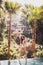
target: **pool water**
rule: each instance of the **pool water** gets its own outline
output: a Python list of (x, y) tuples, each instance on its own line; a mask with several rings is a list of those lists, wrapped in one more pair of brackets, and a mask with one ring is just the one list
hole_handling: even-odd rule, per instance
[(11, 61), (6, 60), (0, 61), (0, 65), (43, 65), (43, 59), (26, 59), (28, 60), (24, 59), (17, 60), (19, 59), (15, 60), (9, 60)]

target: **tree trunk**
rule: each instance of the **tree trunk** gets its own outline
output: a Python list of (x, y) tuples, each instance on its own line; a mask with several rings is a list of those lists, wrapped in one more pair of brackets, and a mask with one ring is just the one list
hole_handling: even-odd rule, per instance
[(8, 59), (10, 59), (10, 47), (11, 35), (11, 13), (9, 14), (10, 16), (9, 26), (8, 33)]
[(36, 47), (36, 31), (37, 25), (37, 21), (38, 20), (34, 19), (33, 29), (33, 33), (32, 38), (33, 39), (32, 46), (32, 50), (35, 51)]

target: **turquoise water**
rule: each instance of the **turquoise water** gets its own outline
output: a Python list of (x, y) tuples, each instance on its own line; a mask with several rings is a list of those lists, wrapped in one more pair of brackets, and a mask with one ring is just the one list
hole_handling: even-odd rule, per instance
[(43, 65), (43, 59), (30, 59), (24, 60), (26, 59), (20, 59), (22, 60), (17, 60), (13, 61), (15, 60), (10, 61), (11, 63), (9, 64), (14, 65)]
[(26, 59), (28, 60), (22, 59), (20, 60), (16, 59), (18, 60), (13, 60), (7, 61), (9, 60), (0, 61), (0, 65), (43, 65), (43, 59)]
[(28, 65), (43, 65), (43, 59), (30, 59), (30, 62), (28, 59), (27, 64)]

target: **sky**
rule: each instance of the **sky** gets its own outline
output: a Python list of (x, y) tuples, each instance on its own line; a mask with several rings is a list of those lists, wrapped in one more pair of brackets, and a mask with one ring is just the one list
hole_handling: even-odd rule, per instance
[(18, 2), (22, 4), (31, 4), (35, 6), (35, 7), (39, 7), (39, 6), (43, 5), (43, 0), (10, 0), (8, 1)]

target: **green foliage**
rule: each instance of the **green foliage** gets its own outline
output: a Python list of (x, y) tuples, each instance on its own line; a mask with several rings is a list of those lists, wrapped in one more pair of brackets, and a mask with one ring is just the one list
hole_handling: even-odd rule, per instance
[(13, 2), (10, 3), (10, 8), (13, 9), (15, 8), (15, 3)]
[(10, 7), (10, 4), (7, 0), (5, 3), (5, 7), (8, 11)]
[(0, 24), (1, 29), (4, 29), (6, 26), (5, 22), (4, 24), (5, 20), (2, 20)]
[[(2, 59), (3, 60), (7, 60), (8, 58), (8, 46), (5, 42), (5, 44), (2, 44), (0, 47), (0, 61)], [(10, 50), (10, 59), (16, 59), (18, 55), (18, 52), (15, 48), (11, 47)], [(5, 58), (4, 59), (4, 57), (5, 57)]]
[(36, 54), (37, 58), (43, 58), (43, 50), (39, 51), (37, 51)]
[(3, 41), (3, 36), (0, 32), (0, 41)]
[[(24, 17), (28, 17), (26, 19), (29, 20), (29, 22), (30, 22), (31, 26), (33, 29), (34, 19), (38, 20), (37, 19), (43, 19), (43, 6), (37, 8), (34, 8), (34, 6), (30, 4), (30, 5), (28, 5), (28, 8), (26, 9), (25, 8), (22, 9), (22, 11), (24, 13), (25, 16)], [(5, 2), (5, 7), (8, 12), (10, 12), (11, 9), (11, 12), (15, 12), (15, 11), (18, 11), (21, 5), (17, 3), (9, 2), (7, 1)], [(8, 45), (7, 45), (7, 40), (5, 44), (0, 45), (0, 59), (8, 59)], [(17, 49), (13, 48), (12, 47), (10, 48), (10, 59), (16, 59), (18, 57), (18, 52)], [(6, 24), (5, 24), (5, 19), (1, 19), (1, 23), (0, 23), (0, 26), (2, 30), (0, 31), (1, 33), (0, 36), (1, 38), (0, 38), (2, 40), (3, 39), (2, 33), (3, 33), (4, 28), (6, 27)], [(39, 34), (38, 38), (40, 36), (41, 38), (39, 39), (38, 43), (41, 43), (41, 39), (43, 36)], [(40, 52), (40, 54), (38, 54), (38, 51), (37, 54), (36, 54), (37, 56), (42, 54), (43, 55), (43, 50)], [(41, 29), (39, 29), (41, 26), (43, 26), (42, 24), (40, 25), (40, 23), (39, 23), (39, 27), (38, 30), (40, 30), (40, 32), (41, 32)], [(8, 40), (8, 35), (5, 36), (7, 37)], [(8, 32), (5, 33), (5, 34), (8, 34)], [(0, 15), (0, 18), (1, 18), (1, 15)], [(38, 23), (39, 21), (37, 21)], [(43, 34), (43, 33), (40, 33)], [(5, 42), (5, 39), (4, 42)], [(42, 41), (43, 42), (43, 40)], [(28, 15), (28, 16), (27, 16)], [(42, 30), (43, 30), (43, 29)], [(38, 33), (39, 33), (39, 32)], [(14, 43), (14, 42), (13, 42)], [(38, 55), (37, 54), (38, 54)]]
[[(42, 18), (43, 20), (43, 6), (37, 7), (37, 8), (30, 4), (29, 5), (25, 5), (27, 6), (25, 10), (24, 8), (22, 11), (27, 18), (27, 22), (31, 21), (35, 19), (41, 19)], [(28, 13), (28, 18), (27, 16)]]
[(20, 5), (21, 4), (17, 3), (6, 1), (5, 3), (5, 7), (7, 11), (8, 9), (8, 12), (14, 12), (14, 13), (19, 10), (20, 6)]

